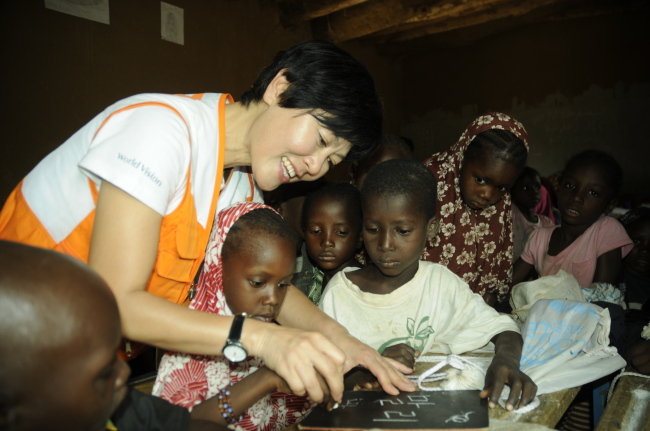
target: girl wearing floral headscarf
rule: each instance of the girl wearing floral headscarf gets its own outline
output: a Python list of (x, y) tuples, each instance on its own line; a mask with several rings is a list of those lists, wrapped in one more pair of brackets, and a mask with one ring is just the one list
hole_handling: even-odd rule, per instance
[(492, 305), (504, 300), (508, 294), (512, 271), (512, 218), (510, 189), (526, 164), (528, 152), (528, 136), (522, 125), (512, 117), (502, 113), (491, 113), (479, 117), (468, 126), (457, 143), (448, 149), (430, 157), (425, 162), (438, 181), (437, 217), (440, 223), (439, 235), (428, 240), (422, 259), (442, 264), (465, 280), (473, 291), (482, 295), (487, 302)]
[[(236, 204), (220, 212), (211, 233), (202, 274), (199, 279), (196, 294), (189, 307), (207, 313), (229, 316), (246, 312), (248, 317), (274, 324), (293, 275), (299, 238), (290, 226), (270, 207), (257, 203)], [(300, 421), (315, 405), (305, 397), (290, 394), (286, 383), (274, 372), (266, 367), (260, 358), (250, 356), (241, 362), (231, 362), (221, 356), (194, 355), (169, 351), (162, 358), (153, 393), (175, 404), (193, 409), (193, 417), (228, 424), (232, 429), (270, 431), (283, 429)], [(199, 405), (202, 401), (215, 396), (221, 400), (219, 409), (205, 409), (209, 404)]]

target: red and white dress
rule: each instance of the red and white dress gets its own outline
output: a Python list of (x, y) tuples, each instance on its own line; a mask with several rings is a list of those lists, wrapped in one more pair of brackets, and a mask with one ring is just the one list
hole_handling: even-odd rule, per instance
[[(167, 352), (162, 359), (152, 393), (175, 404), (190, 408), (215, 395), (230, 383), (236, 383), (253, 373), (265, 363), (259, 358), (250, 356), (244, 362), (232, 363), (222, 356), (196, 355), (177, 352)], [(227, 304), (223, 289), (222, 270), (222, 247), (231, 226), (244, 214), (257, 208), (271, 208), (259, 203), (242, 203), (225, 209), (219, 213), (211, 233), (202, 274), (198, 283), (196, 296), (189, 305), (191, 309), (227, 316), (233, 315)], [(243, 419), (229, 428), (237, 430), (279, 431), (303, 419), (315, 405), (306, 397), (274, 391), (259, 400), (245, 412)]]

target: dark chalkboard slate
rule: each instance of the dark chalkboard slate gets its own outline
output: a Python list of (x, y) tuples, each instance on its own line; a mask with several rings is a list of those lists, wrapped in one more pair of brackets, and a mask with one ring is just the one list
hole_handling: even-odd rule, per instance
[(479, 390), (466, 390), (464, 391), (440, 391), (404, 392), (396, 396), (389, 395), (382, 391), (344, 391), (343, 403), (336, 409), (329, 412), (322, 406), (316, 407), (305, 420), (298, 425), (299, 430), (365, 430), (369, 429), (402, 430), (488, 430), (489, 426), (487, 401), (479, 398)]

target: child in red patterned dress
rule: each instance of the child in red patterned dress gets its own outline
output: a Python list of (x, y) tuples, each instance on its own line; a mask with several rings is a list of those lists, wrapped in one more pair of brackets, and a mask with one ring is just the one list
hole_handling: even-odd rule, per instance
[[(281, 308), (293, 276), (299, 238), (293, 229), (270, 207), (257, 203), (244, 203), (227, 208), (220, 212), (212, 232), (202, 274), (198, 283), (196, 295), (189, 308), (210, 313), (229, 316), (246, 313), (248, 317), (273, 324)], [(214, 396), (232, 396), (232, 402), (226, 412), (205, 409), (199, 417), (233, 425), (238, 429), (266, 431), (281, 430), (301, 420), (315, 404), (304, 396), (292, 395), (286, 382), (266, 366), (260, 358), (251, 356), (244, 358), (239, 362), (230, 361), (222, 356), (195, 355), (169, 351), (162, 359), (152, 393), (175, 404), (190, 408), (195, 414), (201, 401)]]

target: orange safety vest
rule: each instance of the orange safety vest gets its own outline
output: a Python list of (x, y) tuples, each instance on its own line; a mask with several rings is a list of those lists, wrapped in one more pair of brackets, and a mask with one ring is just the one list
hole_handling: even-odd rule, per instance
[[(208, 223), (205, 228), (198, 222), (194, 202), (190, 180), (191, 166), (187, 170), (187, 183), (185, 193), (181, 203), (173, 212), (163, 217), (160, 232), (157, 257), (145, 291), (178, 304), (189, 305), (188, 291), (203, 261), (212, 223)], [(95, 209), (61, 242), (56, 243), (32, 211), (22, 193), (22, 180), (8, 198), (0, 214), (0, 239), (18, 242), (58, 251), (77, 258), (87, 264), (95, 214)], [(225, 127), (220, 127), (219, 147), (219, 164), (217, 168), (213, 196), (207, 221), (214, 220), (223, 175), (225, 144)], [(185, 121), (180, 113), (170, 105), (157, 102), (147, 102), (128, 106), (116, 111), (106, 118), (98, 130), (116, 113), (129, 109), (145, 106), (157, 105), (171, 109)], [(219, 101), (219, 121), (222, 126), (225, 120), (224, 108), (226, 100), (231, 98), (225, 94)], [(89, 186), (96, 205), (98, 196), (94, 183), (89, 179)], [(194, 99), (202, 95), (193, 95)], [(127, 353), (128, 357), (136, 357)]]

